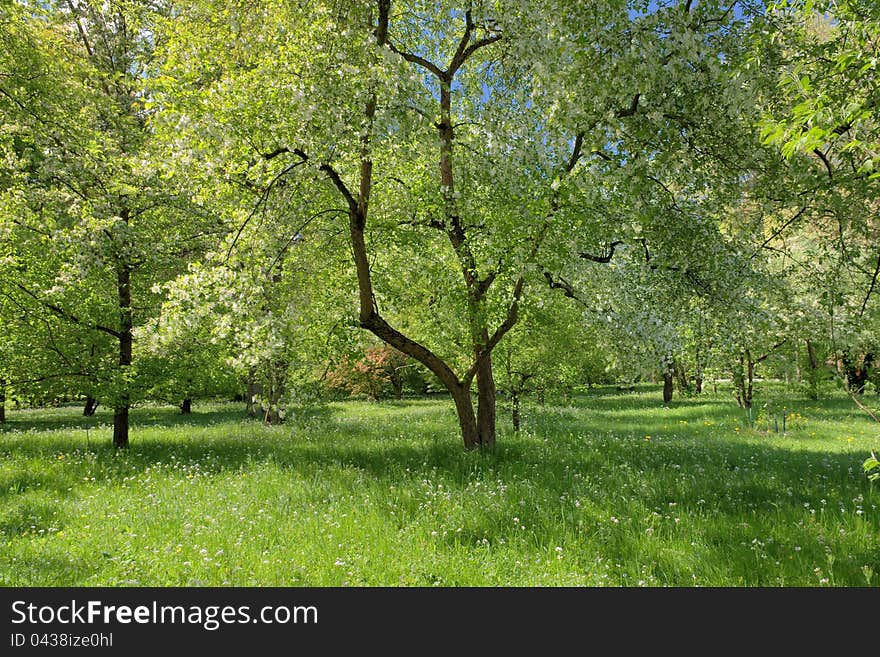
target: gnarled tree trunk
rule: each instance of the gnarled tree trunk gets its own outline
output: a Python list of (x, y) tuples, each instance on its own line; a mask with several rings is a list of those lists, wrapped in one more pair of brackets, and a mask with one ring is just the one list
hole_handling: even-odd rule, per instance
[[(466, 374), (461, 378), (440, 358), (430, 350), (399, 332), (380, 315), (376, 306), (365, 236), (372, 182), (371, 138), (376, 113), (378, 89), (374, 89), (365, 106), (365, 128), (361, 134), (361, 153), (358, 189), (353, 193), (330, 164), (323, 163), (319, 166), (348, 204), (350, 242), (358, 281), (361, 326), (403, 353), (417, 360), (438, 376), (453, 398), (465, 447), (470, 449), (495, 442), (495, 386), (492, 374), (491, 350), (516, 320), (516, 308), (522, 289), (522, 283), (518, 281), (508, 319), (491, 337), (483, 325), (478, 333), (474, 331), (475, 313), (469, 312), (471, 336), (479, 339), (474, 342), (475, 362)], [(475, 275), (476, 265), (464, 227), (455, 209), (452, 155), (454, 138), (451, 111), (451, 84), (456, 71), (481, 44), (476, 42), (466, 49), (472, 28), (469, 11), (467, 17), (469, 26), (458, 52), (446, 70), (430, 65), (429, 71), (438, 78), (440, 89), (440, 120), (437, 124), (440, 137), (440, 178), (444, 199), (444, 220), (436, 228), (446, 234), (459, 261), (465, 281), (471, 311), (478, 306), (494, 279), (494, 273), (479, 281)], [(373, 34), (379, 47), (388, 45), (390, 0), (378, 0), (378, 20)], [(478, 389), (478, 406), (476, 414), (470, 395), (471, 383), (475, 377)], [(409, 61), (425, 65), (426, 60), (416, 56), (403, 54)], [(300, 151), (300, 159), (307, 160), (308, 156)]]

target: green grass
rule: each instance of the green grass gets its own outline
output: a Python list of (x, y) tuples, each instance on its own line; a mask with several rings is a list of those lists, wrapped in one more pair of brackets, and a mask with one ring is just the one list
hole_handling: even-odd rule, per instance
[(187, 418), (171, 408), (145, 407), (133, 411), (132, 448), (116, 455), (110, 447), (109, 412), (85, 420), (76, 408), (12, 412), (0, 435), (0, 583), (7, 586), (190, 585), (489, 585), (858, 586), (880, 582), (880, 488), (867, 481), (860, 465), (871, 449), (880, 451), (880, 432), (843, 397), (814, 403), (785, 398), (784, 405), (807, 418), (787, 435), (752, 431), (727, 396), (679, 401), (663, 409), (656, 390), (628, 394), (605, 390), (561, 404), (525, 407), (525, 432), (514, 437), (504, 416), (497, 448), (487, 453), (467, 453), (461, 447), (451, 403), (444, 398), (383, 403), (345, 402), (303, 411), (282, 427), (265, 427), (243, 420), (239, 404), (200, 406)]

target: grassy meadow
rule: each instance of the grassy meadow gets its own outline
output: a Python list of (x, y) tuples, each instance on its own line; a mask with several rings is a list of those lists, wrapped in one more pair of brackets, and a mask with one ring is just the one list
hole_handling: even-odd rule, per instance
[(392, 402), (338, 402), (294, 413), (282, 427), (266, 427), (244, 418), (241, 404), (197, 404), (187, 417), (171, 407), (143, 407), (133, 410), (132, 448), (116, 454), (110, 446), (111, 411), (101, 406), (95, 418), (83, 418), (78, 407), (12, 411), (0, 431), (0, 582), (5, 586), (233, 585), (388, 586), (514, 585), (519, 586), (877, 586), (880, 577), (880, 487), (868, 481), (860, 466), (871, 450), (880, 451), (880, 430), (843, 395), (816, 402), (793, 398), (773, 402), (789, 413), (785, 435), (760, 421), (753, 429), (727, 393), (677, 401), (664, 409), (655, 388), (625, 392), (605, 388), (565, 401), (524, 407), (524, 431), (515, 436), (504, 416), (496, 449), (472, 454), (462, 449), (452, 403), (443, 397)]

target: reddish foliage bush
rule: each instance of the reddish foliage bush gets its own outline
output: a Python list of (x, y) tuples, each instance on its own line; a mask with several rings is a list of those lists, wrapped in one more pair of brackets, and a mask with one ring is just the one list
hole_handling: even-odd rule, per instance
[(398, 398), (402, 397), (403, 387), (402, 373), (409, 363), (406, 356), (390, 346), (380, 346), (366, 349), (362, 357), (353, 361), (347, 356), (328, 372), (325, 380), (329, 388), (354, 396), (364, 396), (369, 399), (374, 400), (393, 395)]

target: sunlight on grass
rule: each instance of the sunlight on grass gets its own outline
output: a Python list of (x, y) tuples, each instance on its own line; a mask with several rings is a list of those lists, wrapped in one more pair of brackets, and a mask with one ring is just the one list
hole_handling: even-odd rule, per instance
[(117, 454), (109, 447), (108, 411), (86, 420), (74, 408), (12, 412), (0, 438), (0, 582), (4, 585), (732, 585), (876, 585), (880, 566), (880, 496), (859, 467), (867, 452), (880, 450), (878, 430), (839, 399), (822, 402), (787, 402), (804, 420), (788, 434), (753, 431), (726, 397), (686, 400), (663, 409), (655, 392), (580, 397), (564, 404), (527, 407), (523, 434), (501, 433), (498, 446), (488, 454), (463, 451), (452, 406), (444, 399), (382, 403), (348, 402), (301, 410), (283, 427), (266, 427), (244, 420), (239, 405), (204, 405), (189, 417), (168, 408), (147, 407), (134, 410), (131, 450)]

